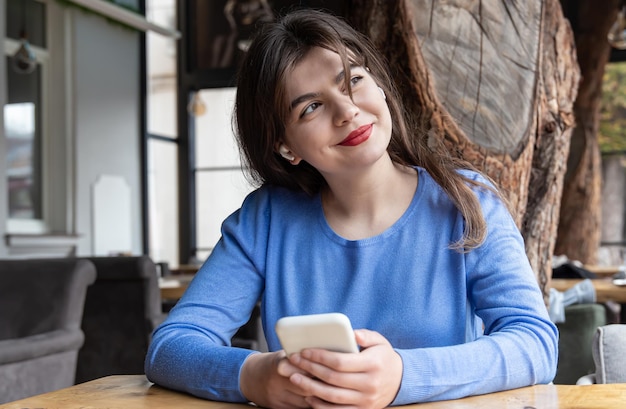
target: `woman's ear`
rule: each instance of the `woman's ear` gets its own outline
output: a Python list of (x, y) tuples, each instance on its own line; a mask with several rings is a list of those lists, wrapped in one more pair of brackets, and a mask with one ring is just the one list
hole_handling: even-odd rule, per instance
[(294, 156), (286, 145), (282, 144), (281, 144), (278, 149), (279, 154), (285, 159), (291, 162), (291, 161), (295, 160), (295, 156)]
[(386, 100), (386, 95), (383, 89), (379, 86), (378, 87), (378, 88), (380, 92), (381, 93), (384, 100)]
[(286, 160), (293, 164), (295, 164), (299, 163), (299, 159), (296, 163), (296, 158), (292, 151), (283, 143), (279, 143), (281, 144), (278, 144), (277, 151), (280, 155), (282, 157)]

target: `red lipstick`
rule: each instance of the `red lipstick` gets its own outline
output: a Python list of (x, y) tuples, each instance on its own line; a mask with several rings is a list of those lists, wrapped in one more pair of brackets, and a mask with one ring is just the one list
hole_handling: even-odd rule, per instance
[(344, 146), (355, 146), (360, 144), (366, 141), (370, 137), (373, 126), (373, 124), (369, 124), (360, 127), (351, 132), (343, 141), (338, 144)]

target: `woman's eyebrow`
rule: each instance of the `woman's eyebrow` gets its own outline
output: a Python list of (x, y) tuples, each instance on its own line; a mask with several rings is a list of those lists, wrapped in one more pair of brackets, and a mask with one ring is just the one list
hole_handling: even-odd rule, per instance
[[(298, 105), (305, 101), (317, 98), (321, 94), (317, 93), (307, 93), (297, 97), (291, 102), (290, 107), (290, 112)], [(338, 73), (334, 80), (336, 84), (341, 84), (344, 80), (346, 75), (344, 69)], [(355, 64), (350, 64), (350, 70), (358, 65)]]
[(291, 102), (290, 107), (290, 111), (291, 111), (298, 105), (305, 101), (317, 98), (321, 94), (317, 93), (308, 93), (300, 96), (296, 98)]
[[(346, 75), (344, 70), (342, 70), (335, 78), (335, 83), (338, 84), (339, 84), (344, 81)], [(352, 64), (349, 64), (349, 68), (350, 72), (356, 67), (358, 67), (358, 65), (354, 63), (350, 63)]]
[[(345, 76), (345, 72), (343, 69), (335, 78), (335, 83), (338, 84), (339, 84), (344, 81)], [(352, 67), (353, 66), (350, 66), (350, 70)]]

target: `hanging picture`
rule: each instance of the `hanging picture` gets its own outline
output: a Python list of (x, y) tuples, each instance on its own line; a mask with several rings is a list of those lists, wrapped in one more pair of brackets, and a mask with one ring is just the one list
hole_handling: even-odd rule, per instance
[(197, 78), (197, 87), (204, 88), (234, 86), (236, 70), (258, 26), (266, 22), (275, 20), (278, 16), (291, 9), (304, 7), (323, 8), (340, 15), (343, 9), (343, 1), (317, 0), (302, 1), (284, 0), (193, 0), (189, 2), (188, 19), (190, 25), (187, 29), (191, 40), (189, 46), (189, 72)]

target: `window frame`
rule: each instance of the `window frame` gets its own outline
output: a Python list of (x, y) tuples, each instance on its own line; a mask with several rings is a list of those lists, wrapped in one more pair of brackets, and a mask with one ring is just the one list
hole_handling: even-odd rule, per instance
[[(10, 245), (12, 236), (36, 237), (46, 235), (60, 235), (75, 236), (74, 193), (75, 184), (74, 134), (71, 125), (73, 121), (72, 88), (72, 79), (73, 75), (71, 14), (61, 3), (51, 0), (34, 0), (45, 4), (46, 48), (30, 44), (41, 71), (41, 184), (41, 219), (23, 220), (11, 219), (7, 213), (5, 218), (7, 241)], [(17, 39), (8, 38), (5, 33), (3, 40), (5, 57), (13, 55), (20, 43)], [(6, 87), (7, 77), (3, 79)]]
[[(6, 230), (8, 234), (44, 234), (50, 231), (46, 220), (49, 214), (47, 206), (47, 191), (46, 187), (47, 183), (45, 175), (47, 166), (47, 157), (43, 154), (47, 151), (48, 137), (48, 122), (47, 117), (48, 109), (47, 105), (48, 101), (49, 67), (50, 54), (49, 50), (31, 44), (31, 49), (40, 68), (41, 76), (41, 131), (40, 135), (41, 141), (41, 155), (40, 159), (42, 163), (41, 187), (41, 203), (42, 217), (39, 219), (35, 218), (31, 219), (22, 219), (10, 218), (8, 214), (6, 220)], [(20, 41), (9, 37), (4, 37), (4, 57), (10, 57), (15, 54), (21, 45)], [(4, 80), (7, 87), (8, 87), (6, 76)], [(8, 65), (7, 70), (12, 69)]]

